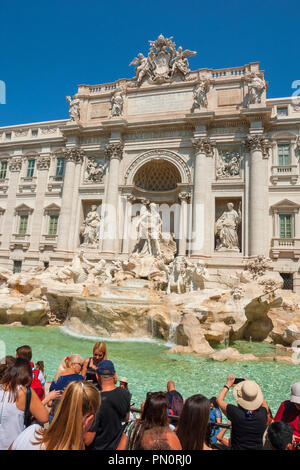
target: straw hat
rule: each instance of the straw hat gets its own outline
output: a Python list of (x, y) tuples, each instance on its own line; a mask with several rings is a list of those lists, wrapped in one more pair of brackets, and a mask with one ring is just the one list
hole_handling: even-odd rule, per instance
[(120, 380), (120, 382), (125, 383), (129, 384), (128, 383), (128, 379), (126, 377), (122, 377)]
[(298, 383), (294, 383), (291, 388), (291, 396), (290, 401), (297, 404), (300, 404), (300, 382), (296, 382)]
[(255, 410), (259, 408), (262, 404), (264, 399), (262, 392), (259, 386), (254, 381), (250, 380), (246, 380), (239, 383), (234, 387), (233, 392), (235, 398), (237, 402), (243, 409), (250, 410)]

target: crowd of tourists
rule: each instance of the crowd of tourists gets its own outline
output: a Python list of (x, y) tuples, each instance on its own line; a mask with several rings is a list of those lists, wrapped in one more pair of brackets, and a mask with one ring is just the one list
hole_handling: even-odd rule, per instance
[[(216, 449), (231, 450), (297, 450), (300, 446), (300, 381), (291, 385), (291, 395), (284, 399), (274, 417), (256, 381), (245, 378), (241, 380), (230, 374), (218, 396), (209, 399), (199, 393), (184, 399), (171, 379), (166, 385), (166, 391), (148, 392), (138, 410), (134, 406), (127, 377), (118, 380), (113, 362), (107, 356), (106, 343), (100, 342), (95, 344), (92, 356), (84, 360), (78, 353), (63, 358), (51, 383), (47, 382), (43, 362), (32, 363), (32, 348), (27, 345), (16, 348), (16, 356), (7, 356), (0, 361), (0, 450), (19, 450), (174, 450), (212, 450)], [(229, 404), (225, 398), (232, 387), (236, 404)]]

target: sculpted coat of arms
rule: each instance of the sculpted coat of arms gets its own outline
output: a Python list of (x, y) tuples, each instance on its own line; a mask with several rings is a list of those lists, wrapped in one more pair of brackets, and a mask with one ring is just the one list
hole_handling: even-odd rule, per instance
[(196, 52), (188, 50), (184, 50), (180, 45), (176, 51), (176, 44), (172, 41), (173, 37), (166, 38), (161, 34), (156, 41), (149, 41), (150, 45), (150, 49), (147, 58), (141, 53), (129, 64), (135, 66), (136, 78), (136, 83), (139, 87), (147, 77), (152, 83), (161, 83), (170, 81), (177, 75), (181, 76), (182, 80), (186, 78), (190, 72), (189, 65), (187, 58), (196, 55)]

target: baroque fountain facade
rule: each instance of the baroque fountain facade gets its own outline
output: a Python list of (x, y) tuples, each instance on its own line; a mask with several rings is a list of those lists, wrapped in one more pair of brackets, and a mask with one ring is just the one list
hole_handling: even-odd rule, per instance
[(194, 352), (214, 359), (255, 360), (255, 356), (244, 357), (230, 347), (218, 352), (211, 346), (241, 339), (270, 342), (288, 348), (300, 339), (299, 208), (299, 140), (300, 106), (294, 99), (266, 99), (267, 84), (257, 62), (223, 70), (202, 69), (190, 71), (188, 59), (197, 53), (176, 46), (172, 39), (161, 35), (150, 43), (148, 55), (139, 54), (131, 63), (135, 67), (136, 77), (99, 85), (80, 85), (74, 98), (68, 97), (70, 120), (0, 128), (1, 268), (0, 323), (35, 325), (67, 324), (71, 330), (87, 335), (116, 338), (152, 336), (173, 343), (172, 351), (186, 353)]

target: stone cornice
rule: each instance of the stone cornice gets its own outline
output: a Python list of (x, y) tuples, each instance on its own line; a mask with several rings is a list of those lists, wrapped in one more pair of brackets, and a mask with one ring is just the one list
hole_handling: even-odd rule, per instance
[(263, 135), (249, 135), (247, 138), (246, 144), (248, 148), (249, 148), (251, 152), (255, 151), (259, 151), (263, 153), (262, 154), (263, 158), (268, 158), (269, 156), (269, 152), (272, 144), (271, 143), (270, 139), (267, 138)]
[(194, 138), (192, 141), (193, 146), (195, 150), (196, 155), (204, 154), (208, 157), (212, 157), (215, 144), (211, 139), (207, 137), (202, 137), (204, 138)]
[(120, 142), (106, 144), (106, 154), (108, 159), (112, 159), (116, 158), (120, 160), (122, 159), (124, 143), (120, 141)]
[(71, 161), (75, 163), (75, 164), (80, 163), (82, 163), (85, 154), (84, 150), (78, 147), (73, 147), (69, 148), (63, 149), (63, 155), (66, 161)]

